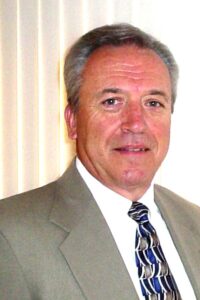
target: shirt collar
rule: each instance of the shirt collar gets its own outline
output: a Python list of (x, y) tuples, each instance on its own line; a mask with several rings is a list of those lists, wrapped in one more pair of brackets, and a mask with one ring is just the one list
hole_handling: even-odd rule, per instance
[[(115, 209), (119, 209), (122, 214), (123, 211), (127, 213), (130, 208), (131, 204), (130, 200), (115, 192), (104, 185), (89, 173), (85, 167), (82, 163), (77, 157), (76, 159), (76, 165), (79, 172), (82, 177), (90, 190), (101, 209), (105, 209), (111, 207), (118, 207)], [(154, 187), (153, 182), (145, 194), (138, 200), (147, 206), (151, 212), (156, 211), (157, 211), (157, 207), (154, 201)]]

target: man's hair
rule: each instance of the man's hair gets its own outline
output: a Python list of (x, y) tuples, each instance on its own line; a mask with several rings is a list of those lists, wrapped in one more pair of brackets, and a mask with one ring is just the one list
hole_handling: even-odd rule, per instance
[(165, 64), (169, 72), (172, 88), (171, 92), (172, 98), (172, 112), (173, 110), (176, 97), (178, 74), (178, 67), (174, 58), (168, 47), (163, 44), (152, 36), (137, 28), (129, 24), (115, 24), (111, 25), (107, 25), (93, 29), (78, 39), (78, 40), (72, 47), (65, 58), (64, 75), (66, 90), (69, 104), (74, 111), (77, 109), (79, 101), (79, 94), (82, 81), (82, 73), (89, 57), (95, 50), (101, 47), (110, 45), (118, 47), (125, 45), (132, 45), (140, 48), (153, 50), (162, 60)]

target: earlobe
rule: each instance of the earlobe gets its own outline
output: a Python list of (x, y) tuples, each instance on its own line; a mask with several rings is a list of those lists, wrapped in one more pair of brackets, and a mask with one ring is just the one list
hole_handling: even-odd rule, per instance
[(67, 105), (67, 107), (65, 109), (65, 118), (67, 126), (68, 132), (69, 139), (70, 138), (74, 140), (77, 138), (77, 132), (76, 119), (76, 115), (75, 113), (69, 105)]

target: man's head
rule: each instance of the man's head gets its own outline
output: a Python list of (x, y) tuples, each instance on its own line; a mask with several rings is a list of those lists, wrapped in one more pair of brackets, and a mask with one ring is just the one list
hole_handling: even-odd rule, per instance
[(69, 99), (69, 104), (66, 110), (66, 119), (68, 126), (69, 136), (76, 141), (78, 156), (90, 173), (108, 187), (128, 198), (136, 200), (143, 194), (150, 184), (155, 173), (162, 162), (167, 152), (169, 143), (171, 114), (176, 92), (177, 67), (172, 56), (167, 48), (148, 35), (129, 25), (114, 25), (100, 28), (92, 31), (81, 38), (73, 47), (66, 59), (65, 68), (65, 76), (67, 91)]
[(66, 59), (65, 58), (64, 75), (65, 83), (67, 92), (68, 102), (73, 109), (77, 108), (79, 100), (79, 94), (82, 81), (82, 72), (90, 55), (97, 49), (101, 47), (111, 45), (116, 47), (126, 45), (131, 45), (146, 49), (150, 49), (156, 52), (167, 66), (170, 75), (172, 90), (172, 112), (173, 112), (176, 96), (178, 73), (178, 68), (173, 56), (169, 49), (163, 44), (152, 36), (148, 34), (136, 27), (126, 23), (122, 24), (106, 25), (92, 30), (81, 37), (72, 47), (68, 53)]

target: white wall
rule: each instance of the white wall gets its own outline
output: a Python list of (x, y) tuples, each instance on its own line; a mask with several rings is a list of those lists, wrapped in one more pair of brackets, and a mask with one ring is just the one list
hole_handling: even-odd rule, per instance
[(65, 51), (75, 39), (88, 30), (106, 23), (121, 22), (129, 22), (154, 35), (169, 46), (178, 61), (181, 75), (178, 90), (178, 96), (173, 117), (171, 146), (168, 157), (162, 167), (157, 177), (157, 182), (171, 189), (194, 202), (200, 205), (199, 192), (200, 141), (198, 131), (200, 127), (199, 80), (200, 61), (199, 57), (200, 49), (199, 32), (200, 24), (198, 0), (183, 1), (174, 0), (57, 0), (0, 0), (0, 155), (0, 198), (4, 197), (42, 185), (57, 178), (64, 171), (72, 156), (71, 145), (66, 136), (63, 114), (65, 102), (62, 74), (63, 58)]

